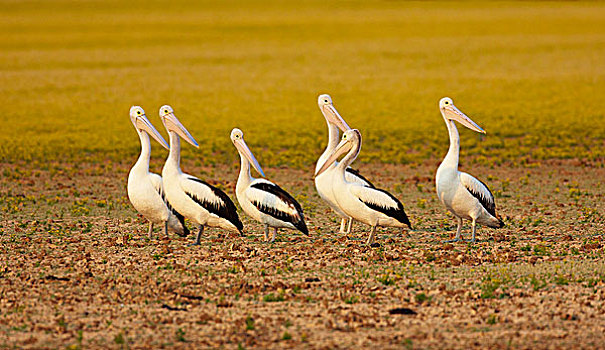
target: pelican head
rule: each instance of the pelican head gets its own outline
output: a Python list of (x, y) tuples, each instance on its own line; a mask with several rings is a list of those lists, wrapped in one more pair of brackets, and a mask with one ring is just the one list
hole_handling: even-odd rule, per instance
[(197, 148), (199, 148), (199, 144), (197, 142), (184, 126), (181, 123), (174, 114), (172, 107), (168, 105), (163, 105), (165, 106), (160, 107), (159, 112), (160, 117), (165, 127), (168, 132), (174, 132), (181, 137), (186, 141)]
[(261, 176), (266, 177), (260, 165), (254, 156), (244, 140), (244, 136), (242, 131), (238, 128), (234, 128), (231, 132), (230, 138), (236, 148), (240, 154), (244, 156), (252, 165), (255, 169)]
[(316, 172), (315, 177), (319, 176), (326, 170), (342, 155), (349, 152), (354, 148), (356, 148), (356, 153), (351, 157), (350, 161), (354, 160), (358, 155), (361, 148), (361, 133), (356, 129), (350, 129), (344, 132), (340, 142), (321, 168)]
[(130, 117), (131, 121), (135, 128), (138, 132), (142, 131), (145, 132), (152, 137), (164, 147), (164, 148), (169, 149), (169, 146), (161, 135), (148, 120), (142, 107), (138, 106), (132, 106), (130, 109)]
[(323, 94), (318, 97), (318, 105), (321, 111), (325, 118), (328, 122), (337, 126), (340, 130), (344, 132), (351, 129), (337, 111), (333, 105), (330, 95), (326, 94)]
[(440, 110), (443, 116), (447, 120), (453, 120), (457, 121), (468, 128), (474, 131), (485, 134), (486, 132), (467, 116), (457, 108), (454, 104), (452, 99), (448, 97), (445, 97), (440, 100), (439, 105)]

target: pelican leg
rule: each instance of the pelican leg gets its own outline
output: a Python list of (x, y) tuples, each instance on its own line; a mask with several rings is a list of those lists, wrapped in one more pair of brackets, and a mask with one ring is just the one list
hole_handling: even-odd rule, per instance
[(468, 240), (464, 240), (466, 241), (475, 243), (473, 242), (477, 241), (475, 240), (476, 230), (476, 220), (477, 219), (473, 218), (472, 223), (472, 239)]
[(276, 236), (278, 229), (277, 227), (274, 227), (274, 232), (273, 230), (272, 238), (270, 242), (274, 242), (276, 238)]
[(270, 226), (266, 225), (265, 224), (264, 237), (265, 242), (268, 242), (269, 240), (269, 227)]
[(460, 240), (462, 238), (461, 236), (461, 232), (463, 225), (463, 220), (462, 218), (458, 218), (458, 226), (457, 228), (456, 239)]
[(341, 222), (339, 233), (346, 233), (346, 229), (347, 219), (342, 217)]
[(456, 233), (455, 239), (452, 239), (444, 241), (443, 243), (457, 242), (461, 240), (461, 232), (463, 224), (463, 222), (462, 218), (459, 217), (458, 220), (457, 232)]
[(201, 241), (201, 236), (204, 230), (204, 226), (202, 225), (200, 225), (198, 233), (196, 239), (195, 243), (191, 245), (200, 245)]
[(349, 234), (352, 232), (353, 219), (351, 218), (349, 218), (348, 227), (346, 233)]
[(150, 220), (149, 225), (148, 234), (149, 240), (152, 240), (153, 232), (153, 224)]
[(168, 235), (168, 221), (165, 221), (164, 226), (164, 233), (167, 237)]
[(377, 226), (373, 226), (369, 237), (368, 238), (367, 243), (366, 241), (367, 245), (371, 245), (374, 241), (374, 238)]

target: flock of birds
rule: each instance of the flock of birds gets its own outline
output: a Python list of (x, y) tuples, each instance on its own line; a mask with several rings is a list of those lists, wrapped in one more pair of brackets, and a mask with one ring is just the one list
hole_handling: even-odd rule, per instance
[[(200, 228), (194, 244), (199, 246), (205, 225), (243, 233), (243, 225), (239, 218), (236, 207), (228, 195), (219, 189), (200, 179), (183, 172), (180, 167), (181, 138), (195, 147), (199, 147), (198, 143), (178, 119), (169, 105), (163, 105), (159, 111), (160, 118), (169, 135), (169, 145), (147, 118), (143, 109), (137, 105), (130, 108), (130, 118), (139, 136), (141, 144), (141, 154), (129, 173), (128, 182), (128, 196), (135, 209), (149, 221), (148, 237), (152, 238), (153, 224), (163, 225), (165, 235), (169, 230), (181, 236), (187, 236), (189, 231), (184, 221), (185, 217)], [(377, 188), (357, 171), (350, 167), (360, 153), (362, 141), (360, 130), (351, 129), (335, 108), (329, 95), (319, 95), (318, 105), (328, 125), (328, 145), (316, 164), (314, 182), (319, 195), (341, 219), (340, 233), (351, 233), (353, 219), (372, 227), (366, 244), (373, 245), (377, 227), (413, 228), (401, 202), (387, 191)], [(450, 143), (449, 151), (437, 171), (436, 178), (437, 195), (442, 203), (458, 220), (456, 237), (446, 242), (462, 241), (461, 232), (464, 219), (471, 221), (473, 243), (477, 224), (498, 228), (505, 226), (496, 213), (494, 197), (486, 185), (472, 176), (458, 170), (459, 150), (459, 134), (454, 121), (481, 134), (486, 132), (458, 109), (449, 97), (440, 99), (439, 108), (449, 131)], [(301, 206), (293, 197), (280, 187), (267, 179), (259, 163), (244, 140), (243, 131), (234, 127), (230, 137), (241, 158), (241, 165), (235, 193), (242, 210), (265, 227), (264, 234), (265, 241), (275, 241), (278, 228), (294, 229), (309, 235)], [(170, 151), (160, 176), (148, 171), (151, 147), (150, 136)], [(251, 174), (251, 166), (262, 178), (254, 178)], [(271, 240), (268, 235), (273, 228)]]

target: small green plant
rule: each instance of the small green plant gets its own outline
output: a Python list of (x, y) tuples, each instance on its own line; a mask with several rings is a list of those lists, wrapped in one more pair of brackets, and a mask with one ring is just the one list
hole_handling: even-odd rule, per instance
[(186, 341), (185, 336), (185, 332), (182, 328), (178, 328), (176, 332), (176, 340), (180, 342), (184, 342)]
[(246, 330), (254, 330), (255, 328), (255, 323), (254, 319), (250, 316), (248, 316), (245, 321), (246, 325)]
[(355, 295), (353, 295), (344, 299), (344, 302), (347, 304), (354, 304), (358, 302), (359, 302), (359, 297)]
[(549, 255), (548, 248), (547, 246), (541, 244), (537, 244), (533, 247), (533, 251), (534, 255), (541, 256)]
[(537, 291), (545, 287), (546, 285), (546, 283), (540, 280), (533, 275), (532, 274), (530, 282), (534, 291)]
[(269, 294), (264, 296), (263, 299), (264, 302), (281, 302), (285, 300), (284, 294), (282, 293), (281, 293), (278, 295), (274, 295), (273, 293), (269, 293)]
[(496, 296), (495, 291), (499, 288), (500, 284), (498, 281), (494, 280), (490, 277), (486, 277), (481, 285), (481, 298), (485, 299), (489, 299), (497, 297)]
[(290, 333), (286, 331), (285, 331), (282, 336), (282, 340), (288, 340), (292, 339), (292, 337)]
[(493, 325), (497, 323), (497, 316), (494, 314), (490, 314), (487, 319), (487, 323), (491, 325)]
[(121, 332), (114, 337), (114, 342), (119, 345), (122, 345), (126, 343), (125, 338)]
[(420, 304), (425, 302), (428, 301), (429, 301), (433, 298), (429, 296), (428, 296), (424, 293), (419, 293), (415, 295), (415, 298), (416, 302)]
[(390, 274), (386, 273), (385, 273), (378, 277), (377, 276), (377, 281), (387, 286), (394, 285), (395, 283), (394, 279), (391, 278)]
[(558, 285), (567, 285), (569, 284), (569, 280), (566, 276), (562, 275), (557, 275), (555, 278), (555, 283)]

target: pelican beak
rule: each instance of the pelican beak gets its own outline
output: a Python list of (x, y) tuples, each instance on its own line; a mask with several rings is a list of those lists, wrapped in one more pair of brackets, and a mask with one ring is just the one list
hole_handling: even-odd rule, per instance
[(342, 139), (334, 151), (330, 156), (324, 163), (322, 167), (315, 173), (315, 177), (317, 177), (325, 171), (342, 155), (350, 151), (351, 149), (351, 144), (347, 138), (346, 140)]
[(199, 145), (197, 142), (184, 126), (181, 123), (173, 113), (169, 113), (162, 116), (162, 120), (166, 128), (169, 132), (174, 131), (175, 132), (186, 141), (195, 147), (199, 149)]
[(265, 175), (260, 165), (257, 160), (254, 156), (244, 140), (241, 138), (232, 142), (234, 143), (234, 144), (237, 150), (247, 158), (254, 168), (261, 176), (265, 177)]
[(442, 112), (446, 118), (457, 121), (466, 127), (474, 131), (485, 134), (487, 133), (478, 125), (462, 112), (455, 106), (451, 105), (452, 106), (447, 106), (442, 108)]
[(322, 113), (328, 122), (333, 124), (337, 126), (342, 132), (344, 132), (351, 129), (341, 116), (332, 104), (323, 105), (321, 109)]
[(136, 126), (138, 129), (146, 132), (165, 148), (168, 150), (170, 149), (166, 141), (161, 135), (148, 120), (144, 115), (136, 117)]

